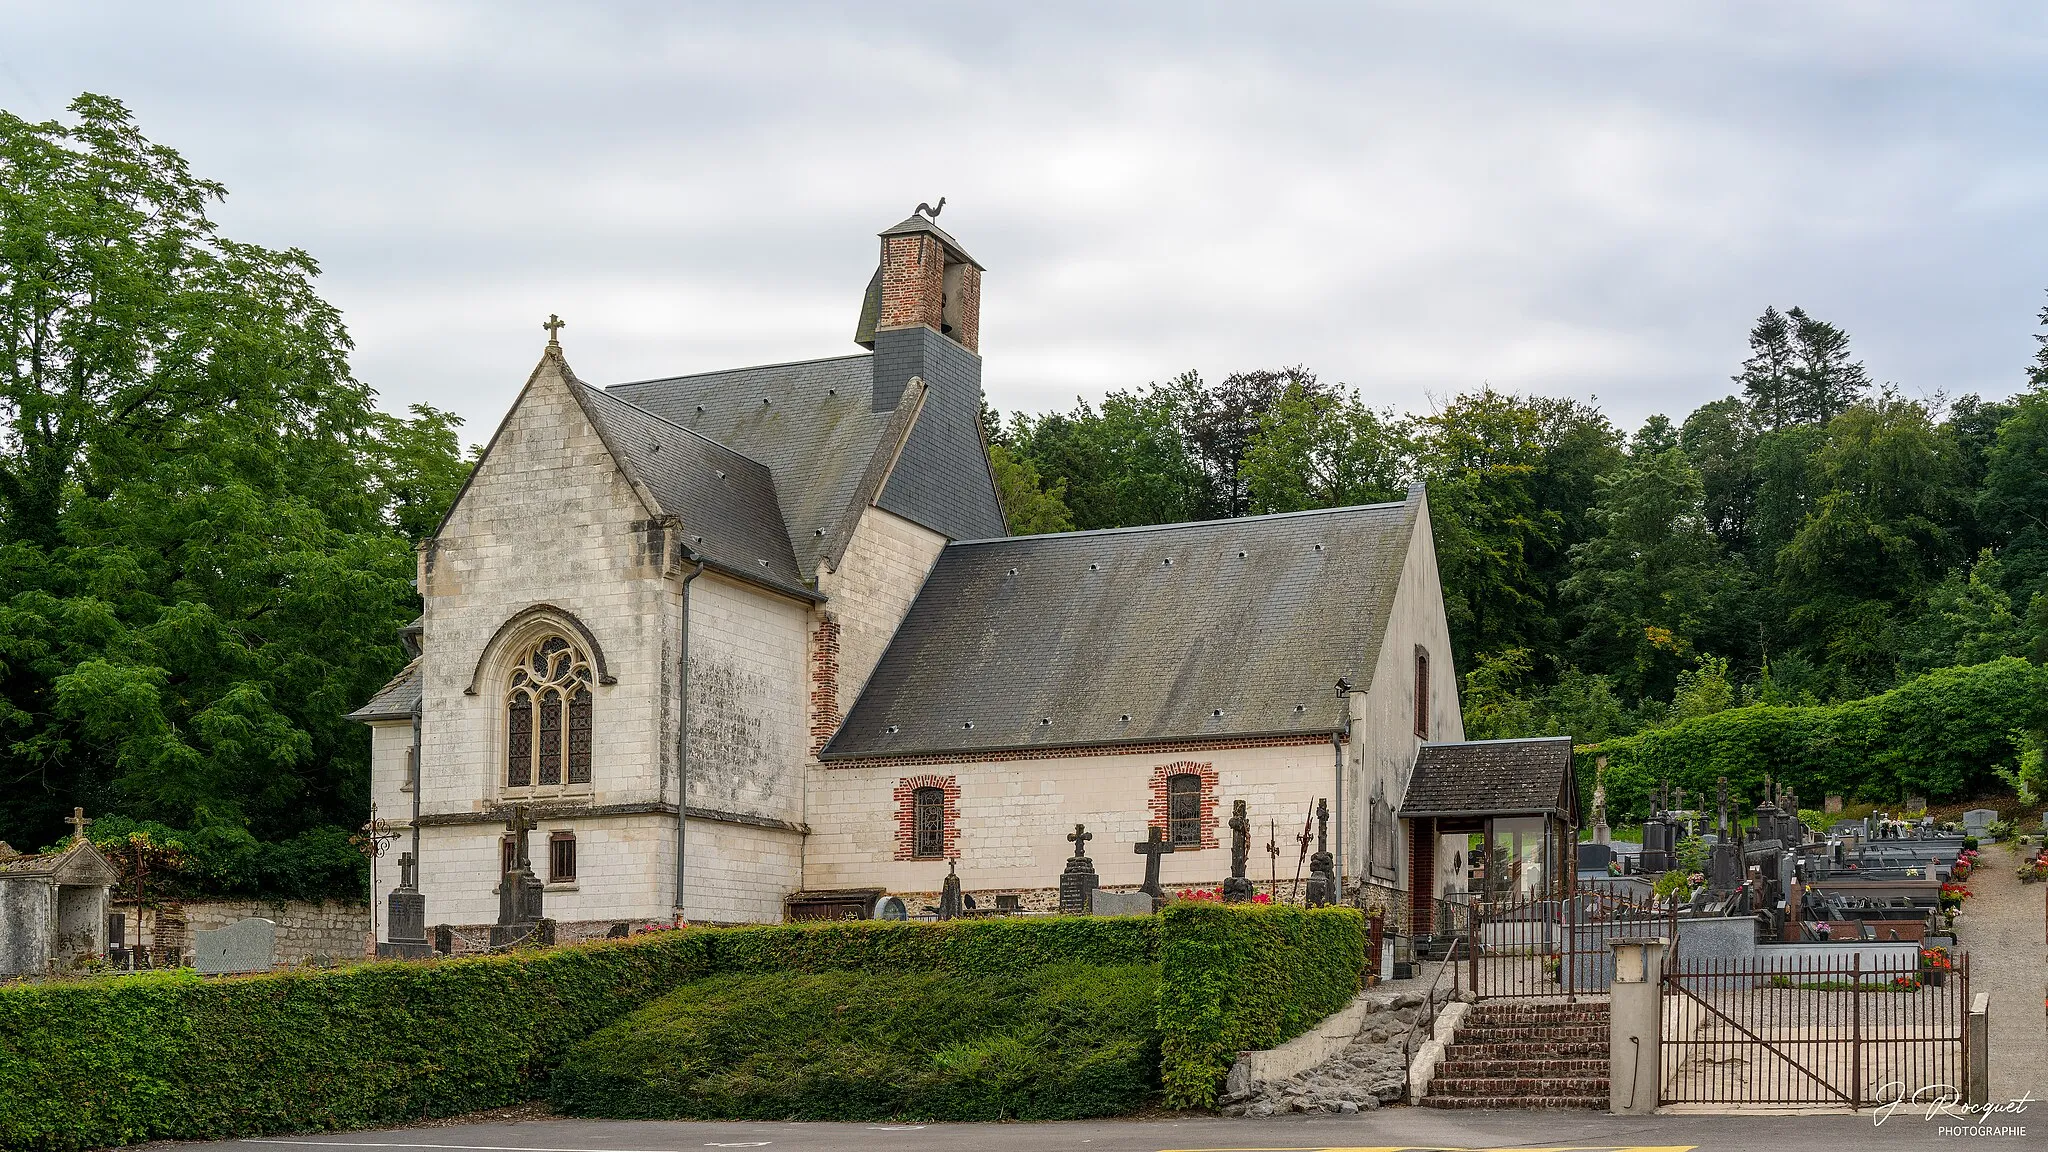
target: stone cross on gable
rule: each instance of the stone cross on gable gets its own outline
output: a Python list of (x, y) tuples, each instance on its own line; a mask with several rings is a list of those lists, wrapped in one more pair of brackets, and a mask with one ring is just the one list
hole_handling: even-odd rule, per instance
[(542, 326), (549, 334), (549, 346), (559, 346), (558, 333), (560, 329), (566, 326), (566, 322), (561, 320), (557, 315), (551, 313), (549, 319)]
[(1175, 852), (1174, 844), (1164, 841), (1160, 827), (1155, 825), (1149, 826), (1147, 839), (1134, 845), (1134, 853), (1147, 856), (1145, 879), (1140, 889), (1158, 899), (1163, 899), (1164, 895), (1160, 880), (1161, 856)]
[(93, 821), (85, 817), (82, 807), (75, 807), (72, 816), (63, 821), (72, 827), (74, 838), (84, 838), (86, 829)]
[(1078, 858), (1085, 857), (1086, 853), (1085, 843), (1093, 839), (1092, 833), (1088, 833), (1083, 824), (1077, 823), (1074, 832), (1066, 836), (1067, 840), (1075, 844), (1074, 857)]

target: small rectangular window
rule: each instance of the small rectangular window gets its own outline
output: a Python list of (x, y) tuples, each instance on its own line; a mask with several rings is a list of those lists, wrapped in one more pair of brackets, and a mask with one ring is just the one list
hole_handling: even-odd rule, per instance
[(1198, 847), (1201, 841), (1202, 781), (1199, 775), (1192, 773), (1179, 773), (1168, 778), (1167, 785), (1169, 808), (1169, 840), (1176, 847)]
[(1418, 646), (1415, 651), (1414, 718), (1414, 730), (1417, 737), (1425, 741), (1430, 739), (1430, 676), (1429, 659), (1427, 651)]
[(576, 881), (576, 841), (573, 833), (566, 831), (551, 832), (549, 843), (549, 882), (554, 883), (567, 883)]

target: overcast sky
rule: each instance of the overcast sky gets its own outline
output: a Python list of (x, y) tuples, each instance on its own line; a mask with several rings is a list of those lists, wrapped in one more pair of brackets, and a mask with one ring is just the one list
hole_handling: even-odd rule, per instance
[(985, 386), (999, 408), (1042, 410), (1197, 367), (1207, 375), (1298, 362), (1401, 410), (1479, 386), (1594, 398), (1626, 427), (1727, 394), (1752, 319), (1767, 305), (1798, 306), (1847, 328), (1872, 374), (1911, 393), (2008, 395), (2020, 385), (2048, 278), (2048, 5), (1700, 4), (978, 5), (949, 0), (879, 4), (132, 4), (0, 0), (0, 108), (41, 120), (84, 89), (122, 98), (146, 130), (232, 191), (216, 214), (231, 237), (313, 252), (357, 342), (354, 367), (392, 409), (418, 401), (454, 409), (484, 439), (538, 356), (552, 311), (578, 375), (597, 383), (847, 352), (881, 229), (944, 194), (943, 224), (984, 264)]

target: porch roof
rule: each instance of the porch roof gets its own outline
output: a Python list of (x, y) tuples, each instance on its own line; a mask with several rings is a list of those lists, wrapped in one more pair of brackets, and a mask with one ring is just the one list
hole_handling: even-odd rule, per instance
[(1577, 825), (1578, 807), (1570, 736), (1540, 738), (1428, 743), (1422, 744), (1399, 811), (1400, 817), (1555, 815)]

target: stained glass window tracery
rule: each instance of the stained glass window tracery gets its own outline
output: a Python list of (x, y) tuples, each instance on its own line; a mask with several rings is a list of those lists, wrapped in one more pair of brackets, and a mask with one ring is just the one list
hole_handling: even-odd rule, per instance
[(513, 669), (505, 696), (507, 734), (505, 784), (507, 788), (554, 787), (591, 783), (593, 725), (590, 663), (576, 647), (560, 636), (548, 636), (535, 644)]

